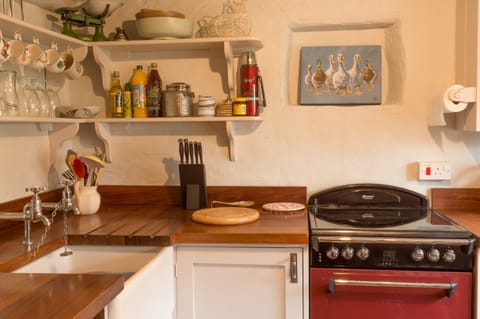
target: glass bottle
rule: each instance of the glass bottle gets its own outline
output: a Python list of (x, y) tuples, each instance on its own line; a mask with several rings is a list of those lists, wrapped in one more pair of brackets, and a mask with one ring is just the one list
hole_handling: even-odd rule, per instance
[(136, 70), (133, 74), (131, 82), (132, 92), (132, 96), (133, 116), (136, 118), (143, 118), (148, 117), (148, 114), (146, 104), (146, 90), (147, 78), (142, 65), (137, 65)]
[(123, 99), (124, 117), (127, 118), (131, 118), (132, 116), (132, 97), (131, 93), (130, 84), (129, 82), (126, 82), (124, 86), (124, 95)]
[(158, 72), (157, 63), (151, 63), (151, 67), (148, 78), (146, 90), (147, 98), (147, 105), (148, 117), (160, 117), (162, 113), (161, 105), (162, 93), (162, 81)]
[(109, 99), (110, 111), (111, 117), (120, 118), (124, 117), (123, 93), (123, 89), (120, 83), (119, 71), (114, 71), (109, 94)]
[(0, 92), (3, 92), (3, 101), (7, 117), (8, 116), (17, 116), (19, 113), (19, 99), (17, 94), (16, 85), (16, 72), (9, 70), (2, 70), (0, 73)]

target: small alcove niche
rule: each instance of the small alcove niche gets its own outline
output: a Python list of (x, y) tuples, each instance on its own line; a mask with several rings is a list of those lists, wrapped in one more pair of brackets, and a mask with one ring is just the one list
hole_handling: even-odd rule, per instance
[[(299, 70), (300, 64), (300, 54), (302, 47), (345, 46), (355, 46), (376, 45), (381, 47), (381, 75), (379, 79), (382, 88), (380, 105), (386, 105), (401, 104), (403, 95), (405, 74), (405, 51), (398, 21), (385, 21), (383, 22), (348, 23), (317, 24), (309, 23), (292, 24), (289, 29), (288, 99), (290, 105), (299, 107), (299, 81), (303, 81)], [(329, 105), (300, 105), (304, 108), (312, 108), (324, 107)]]

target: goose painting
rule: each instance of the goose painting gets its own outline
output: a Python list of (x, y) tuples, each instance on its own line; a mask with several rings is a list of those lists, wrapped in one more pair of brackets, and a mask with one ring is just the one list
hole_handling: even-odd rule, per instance
[[(322, 105), (341, 106), (368, 105), (379, 105), (382, 101), (382, 49), (380, 45), (362, 45), (358, 46), (326, 46), (302, 47), (300, 54), (298, 92), (299, 105)], [(328, 61), (323, 72), (321, 61)]]

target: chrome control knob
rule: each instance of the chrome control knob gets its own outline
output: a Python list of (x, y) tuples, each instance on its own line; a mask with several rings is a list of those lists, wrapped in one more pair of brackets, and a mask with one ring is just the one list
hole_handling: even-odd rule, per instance
[(456, 255), (453, 249), (446, 249), (443, 253), (442, 257), (443, 261), (450, 263), (454, 262), (456, 259)]
[(351, 260), (353, 258), (354, 254), (354, 249), (352, 247), (347, 246), (341, 250), (341, 255), (345, 260)]
[(326, 254), (326, 255), (329, 259), (334, 260), (338, 258), (339, 256), (339, 249), (333, 245), (331, 247), (327, 249)]
[(415, 248), (411, 254), (411, 256), (412, 260), (416, 262), (420, 262), (424, 260), (425, 255), (424, 250), (418, 247), (416, 248)]
[(431, 248), (427, 253), (427, 259), (431, 262), (438, 262), (440, 258), (440, 254), (439, 250), (435, 248)]
[(356, 256), (361, 260), (366, 260), (369, 256), (369, 249), (366, 247), (360, 247), (356, 252)]

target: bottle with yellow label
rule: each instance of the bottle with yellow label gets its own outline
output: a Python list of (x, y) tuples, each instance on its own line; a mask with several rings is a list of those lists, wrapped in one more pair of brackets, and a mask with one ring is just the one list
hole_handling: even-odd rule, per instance
[(143, 70), (143, 65), (137, 65), (136, 70), (133, 75), (131, 81), (132, 96), (133, 118), (143, 118), (148, 117), (147, 107), (146, 102), (146, 90), (147, 78), (146, 74)]
[(116, 118), (120, 118), (124, 117), (123, 98), (123, 90), (120, 84), (119, 71), (114, 71), (112, 75), (111, 87), (109, 92), (110, 116)]
[(132, 97), (130, 87), (130, 83), (128, 82), (126, 82), (124, 86), (123, 106), (124, 110), (124, 117), (127, 118), (131, 118), (132, 116)]

